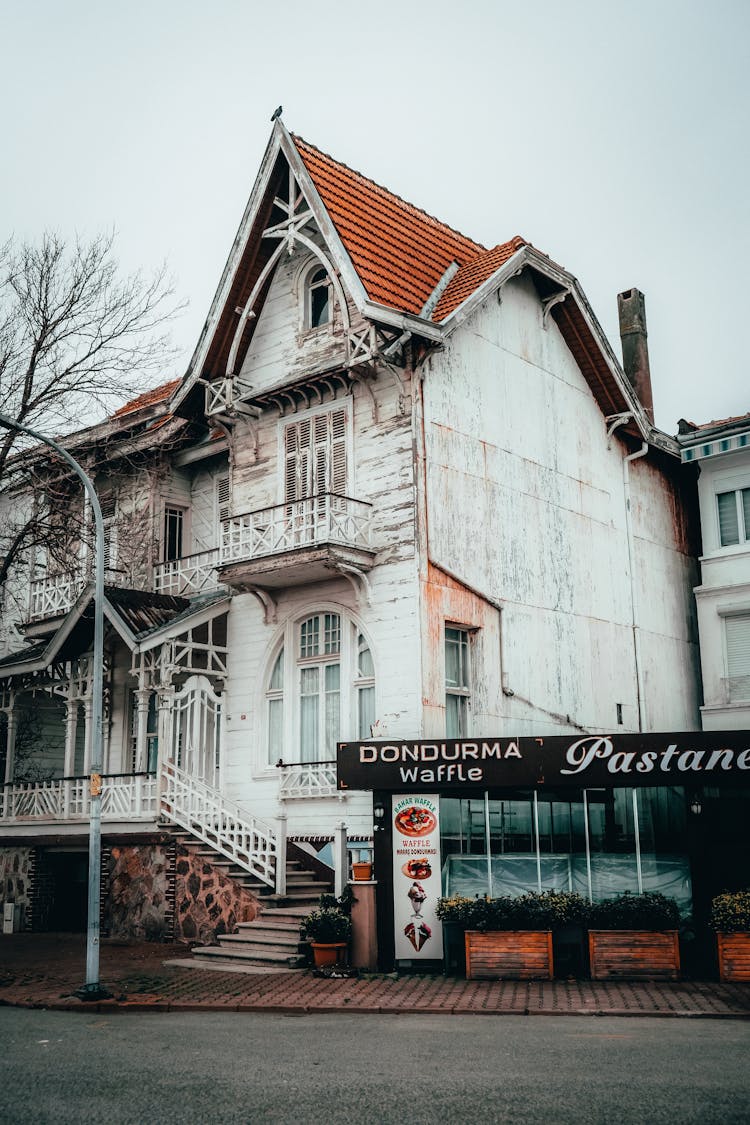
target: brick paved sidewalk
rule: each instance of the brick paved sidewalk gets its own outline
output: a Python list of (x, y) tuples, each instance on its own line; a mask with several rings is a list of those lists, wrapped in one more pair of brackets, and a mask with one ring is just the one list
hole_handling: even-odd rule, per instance
[(71, 994), (84, 982), (85, 942), (83, 935), (20, 934), (0, 937), (0, 1004), (51, 1009), (79, 1009), (85, 1011), (151, 1010), (156, 1011), (214, 1010), (230, 1011), (317, 1012), (354, 1011), (372, 1013), (656, 1015), (678, 1017), (750, 1018), (750, 985), (733, 985), (714, 982), (642, 983), (573, 981), (535, 982), (470, 982), (463, 979), (421, 975), (388, 976), (364, 975), (358, 979), (326, 980), (301, 972), (260, 975), (166, 966), (163, 961), (185, 955), (185, 947), (148, 943), (128, 944), (103, 940), (101, 952), (101, 983), (114, 994), (112, 1000), (85, 1004)]

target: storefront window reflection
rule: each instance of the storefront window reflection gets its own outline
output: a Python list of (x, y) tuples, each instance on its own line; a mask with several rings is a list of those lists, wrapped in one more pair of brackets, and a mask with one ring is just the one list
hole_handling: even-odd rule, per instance
[(684, 914), (691, 910), (691, 892), (688, 857), (685, 853), (685, 792), (679, 788), (629, 789), (625, 788), (553, 791), (516, 791), (504, 797), (441, 798), (443, 886), (444, 894), (481, 895), (517, 895), (536, 890), (571, 890), (596, 902), (623, 892), (659, 891), (677, 900)]

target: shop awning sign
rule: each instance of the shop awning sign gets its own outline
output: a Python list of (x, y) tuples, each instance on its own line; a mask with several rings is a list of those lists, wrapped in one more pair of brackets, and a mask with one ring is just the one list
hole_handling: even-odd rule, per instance
[(429, 788), (439, 791), (469, 788), (479, 790), (509, 787), (548, 786), (582, 787), (745, 784), (750, 786), (750, 731), (725, 731), (640, 734), (606, 734), (540, 737), (450, 739), (435, 741), (372, 741), (338, 744), (337, 771), (339, 789), (402, 791)]

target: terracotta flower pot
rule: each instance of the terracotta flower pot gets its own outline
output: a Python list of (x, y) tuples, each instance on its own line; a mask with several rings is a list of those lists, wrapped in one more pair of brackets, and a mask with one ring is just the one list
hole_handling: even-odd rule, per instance
[(352, 867), (353, 879), (357, 881), (371, 880), (372, 876), (372, 862), (360, 861), (362, 862), (353, 862)]
[(345, 952), (348, 942), (323, 943), (311, 941), (310, 945), (313, 951), (314, 963), (317, 968), (342, 963), (345, 959)]

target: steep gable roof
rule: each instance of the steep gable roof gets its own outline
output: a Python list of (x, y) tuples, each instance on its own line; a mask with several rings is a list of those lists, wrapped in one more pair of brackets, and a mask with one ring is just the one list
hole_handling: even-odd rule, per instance
[(418, 316), (451, 263), (464, 266), (486, 253), (484, 247), (323, 152), (296, 135), (292, 139), (370, 299), (380, 304)]
[(313, 219), (322, 237), (337, 286), (340, 282), (361, 314), (372, 322), (398, 328), (429, 343), (440, 343), (461, 325), (474, 308), (523, 269), (531, 272), (544, 309), (544, 326), (554, 319), (585, 376), (605, 416), (627, 415), (629, 431), (676, 453), (675, 442), (655, 430), (624, 374), (576, 278), (518, 235), (489, 249), (423, 211), (295, 135), (278, 118), (187, 376), (173, 400), (173, 409), (190, 415), (188, 400), (199, 410), (199, 379), (211, 381), (240, 371), (273, 275), (285, 221), (281, 212), (299, 214), (298, 201), (284, 194), (290, 173), (301, 191), (303, 222)]

